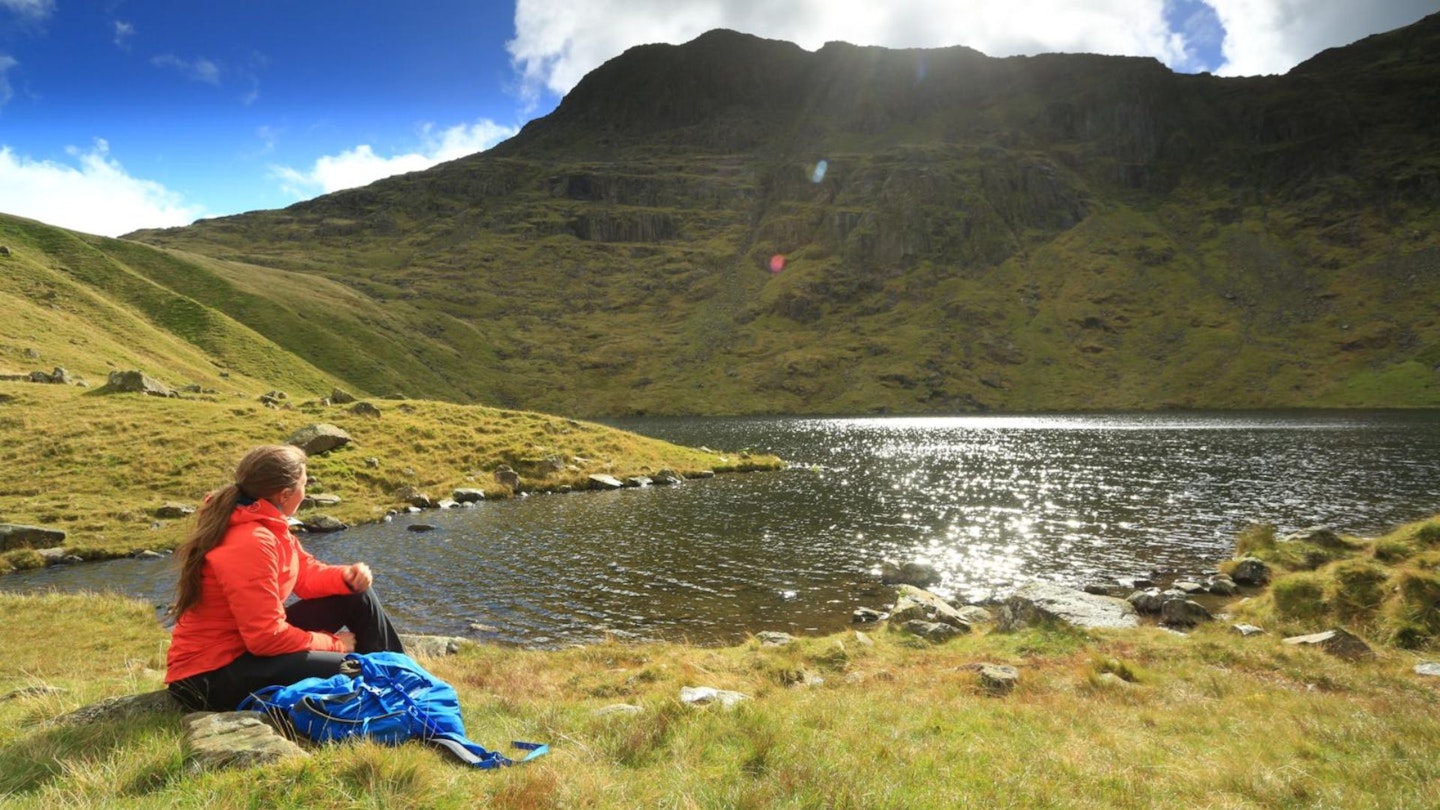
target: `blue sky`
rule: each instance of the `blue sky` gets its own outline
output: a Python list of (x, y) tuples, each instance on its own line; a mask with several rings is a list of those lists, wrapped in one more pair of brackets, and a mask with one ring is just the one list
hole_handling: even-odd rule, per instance
[(1207, 70), (1225, 75), (1280, 73), (1322, 49), (1406, 24), (1440, 9), (1440, 0), (804, 0), (427, 0), (421, 3), (323, 0), (200, 2), (189, 0), (0, 0), (0, 210), (92, 233), (112, 235), (293, 202), (483, 150), (513, 134), (530, 118), (546, 114), (587, 71), (637, 43), (687, 41), (711, 28), (726, 27), (817, 48), (830, 39), (901, 48), (967, 44), (993, 56), (1058, 51), (1152, 55), (1179, 71)]

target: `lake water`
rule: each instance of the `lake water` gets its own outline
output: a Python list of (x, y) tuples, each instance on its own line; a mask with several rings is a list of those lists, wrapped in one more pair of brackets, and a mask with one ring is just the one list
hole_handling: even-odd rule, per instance
[[(611, 424), (682, 444), (778, 454), (795, 465), (784, 472), (721, 476), (672, 487), (527, 497), (414, 516), (304, 540), (308, 549), (327, 561), (366, 560), (376, 571), (378, 589), (405, 631), (463, 635), (541, 647), (617, 637), (724, 642), (764, 629), (810, 634), (842, 629), (856, 606), (882, 607), (894, 593), (873, 576), (882, 558), (929, 560), (946, 575), (939, 589), (975, 599), (1004, 595), (1022, 582), (1040, 579), (1075, 585), (1160, 572), (1202, 572), (1231, 555), (1235, 534), (1252, 522), (1270, 521), (1285, 531), (1325, 522), (1346, 533), (1371, 534), (1440, 512), (1440, 412), (1267, 412), (885, 418), (632, 419)], [(0, 577), (0, 589), (118, 590), (164, 604), (174, 575), (165, 561), (121, 560)], [(413, 521), (439, 526), (428, 534), (405, 531)]]

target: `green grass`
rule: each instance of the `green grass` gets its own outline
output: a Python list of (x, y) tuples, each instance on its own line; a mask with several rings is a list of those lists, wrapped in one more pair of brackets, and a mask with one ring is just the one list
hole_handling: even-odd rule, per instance
[[(664, 807), (929, 808), (984, 807), (1118, 808), (1423, 807), (1440, 802), (1440, 765), (1431, 754), (1440, 743), (1436, 688), (1412, 674), (1413, 654), (1382, 646), (1376, 660), (1354, 664), (1282, 644), (1275, 635), (1243, 639), (1215, 623), (1183, 638), (1152, 629), (1088, 634), (1059, 628), (1004, 636), (982, 630), (942, 646), (916, 645), (886, 630), (803, 639), (787, 648), (769, 648), (752, 641), (728, 648), (609, 644), (545, 652), (479, 645), (428, 665), (459, 690), (469, 736), (494, 748), (514, 738), (550, 742), (553, 753), (521, 767), (494, 772), (469, 771), (424, 746), (341, 745), (315, 749), (313, 759), (239, 771), (196, 773), (185, 767), (178, 714), (65, 731), (43, 721), (108, 696), (158, 688), (165, 638), (146, 605), (113, 597), (4, 594), (0, 606), (13, 628), (0, 669), (0, 692), (44, 683), (67, 692), (0, 702), (0, 798), (15, 807), (185, 806)], [(741, 691), (751, 697), (732, 711), (688, 708), (677, 701), (681, 687), (701, 685)], [(1003, 698), (986, 694), (970, 664), (1009, 663), (1021, 672), (1019, 688)], [(596, 709), (622, 702), (641, 708), (639, 715), (596, 716)]]

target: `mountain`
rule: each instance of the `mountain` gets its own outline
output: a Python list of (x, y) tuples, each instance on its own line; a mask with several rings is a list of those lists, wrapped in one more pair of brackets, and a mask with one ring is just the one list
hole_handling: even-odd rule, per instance
[[(488, 152), (295, 205), (127, 236), (244, 278), (256, 305), (237, 308), (222, 288), (172, 279), (192, 295), (354, 387), (583, 415), (646, 413), (830, 413), (1193, 407), (1440, 406), (1440, 115), (1440, 14), (1318, 55), (1283, 76), (1236, 78), (1175, 74), (1153, 59), (1063, 54), (995, 59), (966, 48), (890, 50), (831, 43), (818, 50), (717, 30), (686, 44), (637, 46), (588, 74), (553, 112)], [(271, 307), (305, 313), (306, 331), (260, 321)], [(331, 319), (336, 300), (357, 302), (343, 332)], [(258, 281), (275, 271), (307, 283), (282, 289)]]

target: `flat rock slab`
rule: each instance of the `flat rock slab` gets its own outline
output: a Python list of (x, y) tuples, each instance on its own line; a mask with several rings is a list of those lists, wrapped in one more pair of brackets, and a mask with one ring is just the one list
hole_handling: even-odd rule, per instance
[(1283, 643), (1295, 646), (1312, 646), (1320, 648), (1327, 653), (1343, 659), (1354, 660), (1373, 657), (1375, 652), (1362, 639), (1342, 629), (1334, 629), (1318, 633), (1286, 638)]
[(1082, 628), (1133, 628), (1139, 625), (1138, 615), (1133, 605), (1123, 599), (1089, 594), (1079, 590), (1044, 582), (1031, 582), (1023, 586), (1000, 607), (996, 628), (997, 632), (1011, 632), (1036, 623), (1059, 621)]
[(200, 712), (187, 715), (184, 720), (186, 728), (185, 741), (187, 760), (191, 769), (200, 770), (261, 765), (292, 757), (308, 757), (309, 753), (276, 731), (258, 712)]
[(1415, 666), (1414, 670), (1416, 674), (1424, 676), (1440, 677), (1440, 663), (1434, 662), (1423, 662)]

